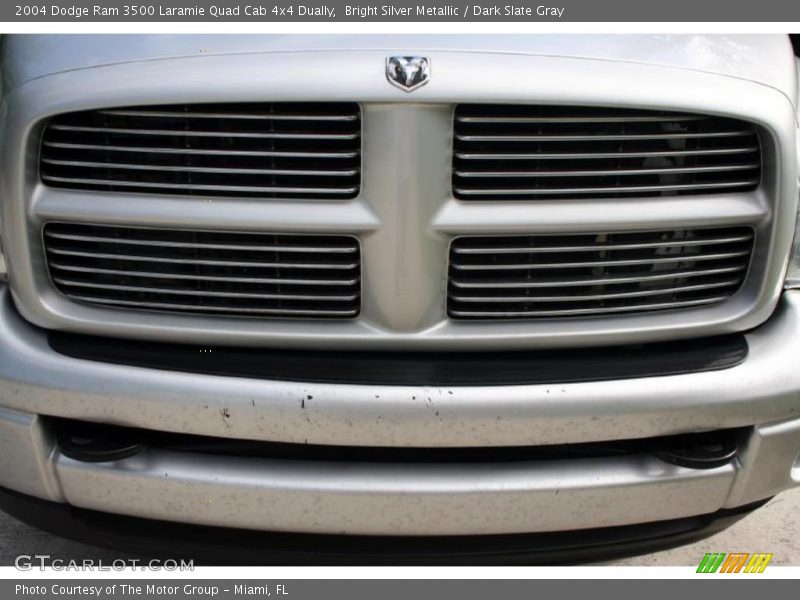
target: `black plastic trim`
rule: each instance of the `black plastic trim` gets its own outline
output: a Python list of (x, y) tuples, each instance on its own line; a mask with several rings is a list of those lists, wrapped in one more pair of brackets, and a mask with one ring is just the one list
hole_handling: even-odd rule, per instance
[(706, 515), (644, 524), (550, 533), (527, 533), (510, 535), (417, 537), (353, 536), (262, 532), (181, 524), (118, 515), (76, 508), (66, 504), (54, 503), (0, 488), (0, 508), (19, 520), (62, 537), (128, 553), (133, 557), (194, 559), (196, 565), (328, 564), (333, 565), (359, 564), (382, 565), (415, 564), (423, 565), (442, 564), (466, 565), (495, 564), (571, 564), (606, 560), (667, 549), (699, 540), (725, 529), (769, 500)]
[(726, 369), (742, 363), (747, 358), (748, 348), (745, 336), (738, 334), (699, 339), (613, 347), (549, 350), (482, 352), (399, 352), (325, 351), (205, 346), (97, 337), (63, 332), (49, 332), (48, 338), (51, 348), (57, 352), (74, 358), (139, 367), (214, 375), (306, 382), (360, 384), (452, 386), (569, 383), (674, 375)]
[(740, 445), (748, 436), (749, 429), (727, 429), (649, 438), (538, 446), (460, 447), (377, 447), (306, 444), (234, 439), (125, 427), (109, 424), (48, 417), (62, 455), (84, 462), (97, 462), (122, 459), (149, 448), (177, 452), (235, 457), (325, 462), (419, 464), (428, 463), (449, 464), (504, 463), (526, 461), (550, 461), (616, 457), (637, 454), (653, 455), (688, 468), (713, 468), (732, 461)]

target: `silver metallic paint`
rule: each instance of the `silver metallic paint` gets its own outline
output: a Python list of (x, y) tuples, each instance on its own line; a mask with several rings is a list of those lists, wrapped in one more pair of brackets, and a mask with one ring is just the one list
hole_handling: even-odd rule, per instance
[(736, 471), (732, 465), (701, 471), (677, 467), (648, 456), (501, 464), (366, 464), (222, 458), (154, 451), (114, 463), (88, 464), (57, 456), (56, 469), (67, 502), (78, 507), (165, 520), (276, 531), (381, 535), (460, 535), (558, 531), (646, 522), (715, 512), (723, 505)]
[(46, 499), (99, 511), (195, 524), (297, 532), (400, 535), (457, 535), (557, 531), (640, 523), (711, 513), (725, 507), (736, 507), (800, 485), (796, 462), (800, 447), (800, 418), (753, 427), (739, 460), (711, 470), (681, 468), (644, 454), (603, 458), (479, 464), (371, 464), (223, 457), (153, 450), (123, 460), (101, 463), (78, 462), (59, 453), (41, 420), (34, 415), (2, 409), (0, 415), (0, 457), (14, 457), (14, 463), (0, 459), (0, 476), (5, 487)]
[(796, 357), (800, 355), (800, 291), (786, 292), (778, 312), (767, 324), (747, 334), (750, 354), (743, 364), (726, 370), (674, 376), (570, 384), (446, 387), (329, 384), (249, 379), (164, 371), (72, 359), (54, 352), (48, 345), (45, 333), (23, 321), (12, 306), (6, 290), (0, 296), (0, 405), (14, 410), (139, 427), (233, 438), (303, 443), (375, 446), (468, 447), (573, 443), (653, 436), (766, 423), (800, 416), (800, 375)]
[[(746, 329), (750, 353), (744, 364), (719, 372), (579, 384), (445, 388), (308, 384), (167, 372), (65, 358), (49, 349), (45, 333), (20, 317), (6, 285), (0, 283), (0, 484), (39, 497), (106, 511), (206, 524), (303, 531), (365, 533), (489, 533), (572, 529), (688, 516), (756, 500), (799, 484), (800, 424), (800, 290), (781, 293), (798, 203), (797, 72), (785, 36), (114, 36), (44, 36), (6, 37), (3, 42), (2, 167), (2, 231), (16, 304), (24, 316), (40, 326), (99, 334), (199, 342), (308, 347), (491, 348), (574, 346), (689, 337)], [(250, 100), (309, 100), (360, 100), (364, 114), (364, 179), (361, 197), (347, 202), (224, 200), (79, 192), (46, 188), (37, 179), (38, 139), (44, 119), (59, 112), (119, 105)], [(599, 104), (720, 114), (755, 121), (766, 141), (763, 185), (754, 193), (681, 198), (520, 203), (460, 203), (450, 195), (450, 142), (453, 104), (470, 101)], [(44, 269), (40, 225), (50, 220), (216, 229), (354, 233), (364, 249), (364, 310), (360, 320), (338, 324), (182, 317), (91, 308), (67, 301), (54, 290)], [(454, 235), (752, 224), (758, 234), (753, 276), (742, 294), (715, 308), (648, 315), (532, 324), (450, 323), (444, 317), (446, 250)], [(643, 457), (497, 466), (345, 465), (189, 457), (157, 452), (114, 463), (83, 465), (58, 454), (42, 420), (47, 415), (232, 438), (327, 444), (448, 447), (541, 444), (632, 438), (742, 426), (754, 428), (738, 463), (710, 471), (691, 471)], [(409, 96), (387, 85), (382, 72), (385, 55), (414, 52), (434, 57), (437, 79)], [(488, 75), (479, 85), (463, 76), (476, 66)]]
[[(87, 68), (67, 67), (54, 58), (53, 74), (40, 73), (24, 82), (20, 42), (14, 37), (6, 49), (16, 87), (10, 88), (4, 107), (2, 178), (7, 198), (2, 215), (2, 232), (15, 300), (26, 318), (43, 327), (135, 338), (223, 344), (342, 348), (446, 349), (581, 346), (695, 337), (753, 328), (766, 320), (776, 305), (785, 273), (798, 201), (796, 122), (794, 63), (785, 59), (786, 40), (744, 36), (738, 48), (744, 57), (739, 67), (720, 68), (721, 75), (678, 60), (666, 67), (663, 58), (667, 40), (655, 39), (661, 58), (648, 65), (646, 52), (634, 62), (621, 60), (621, 39), (612, 53), (599, 52), (598, 58), (572, 58), (541, 49), (546, 40), (533, 39), (531, 52), (500, 52), (460, 50), (465, 40), (453, 41), (459, 51), (413, 48), (437, 62), (437, 79), (409, 96), (387, 85), (383, 73), (386, 51), (351, 50), (351, 42), (334, 51), (203, 53), (192, 57), (135, 59)], [(352, 201), (307, 202), (292, 200), (216, 199), (57, 190), (40, 184), (37, 177), (38, 135), (47, 116), (66, 111), (122, 105), (204, 101), (307, 100), (359, 100), (364, 114), (364, 183), (360, 196)], [(453, 104), (480, 101), (597, 104), (720, 114), (756, 122), (764, 141), (764, 184), (755, 192), (672, 198), (514, 202), (459, 202), (451, 196), (449, 176)], [(362, 316), (347, 322), (296, 321), (145, 313), (86, 306), (68, 300), (54, 289), (45, 270), (39, 229), (48, 220), (241, 230), (352, 233), (360, 238), (365, 249)], [(629, 230), (723, 224), (752, 224), (758, 233), (751, 277), (739, 293), (721, 305), (679, 311), (589, 319), (575, 318), (530, 323), (452, 322), (445, 317), (445, 269), (448, 242), (453, 236), (477, 233)], [(759, 81), (743, 66), (758, 60), (768, 66)], [(52, 41), (75, 53), (74, 62), (87, 55), (67, 40)], [(706, 45), (719, 51), (735, 41), (711, 37)], [(477, 68), (487, 75), (478, 82), (463, 75)], [(129, 49), (133, 58), (145, 50), (139, 40)], [(672, 43), (697, 45), (702, 36)], [(169, 57), (167, 40), (155, 44)], [(335, 42), (312, 38), (309, 45)], [(211, 73), (216, 85), (206, 85)], [(103, 46), (97, 39), (88, 48)]]

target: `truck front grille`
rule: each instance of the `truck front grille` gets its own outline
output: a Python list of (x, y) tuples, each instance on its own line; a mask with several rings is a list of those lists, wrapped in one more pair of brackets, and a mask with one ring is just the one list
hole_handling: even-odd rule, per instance
[(700, 115), (654, 111), (570, 106), (458, 105), (455, 112), (453, 174), (452, 183), (455, 197), (464, 200), (546, 200), (595, 197), (637, 197), (739, 192), (753, 189), (760, 183), (761, 163), (759, 138), (752, 124), (732, 119)]
[(461, 237), (451, 241), (447, 313), (457, 319), (550, 318), (650, 311), (708, 305), (726, 300), (740, 288), (746, 275), (754, 240), (753, 229), (746, 227), (731, 228), (678, 230), (643, 232)]
[(360, 249), (357, 239), (348, 236), (218, 232), (122, 227), (82, 224), (48, 223), (43, 232), (49, 273), (57, 289), (73, 300), (103, 306), (176, 312), (268, 317), (353, 318), (360, 312)]
[(54, 187), (91, 190), (211, 196), (239, 196), (267, 198), (346, 199), (356, 197), (360, 184), (360, 109), (356, 103), (262, 103), (258, 104), (214, 104), (119, 108), (62, 114), (50, 120), (42, 138), (40, 173), (43, 182)]

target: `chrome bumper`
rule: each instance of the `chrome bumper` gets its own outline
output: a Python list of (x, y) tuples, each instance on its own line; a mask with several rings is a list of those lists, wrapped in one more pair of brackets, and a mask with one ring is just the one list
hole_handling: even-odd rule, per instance
[[(27, 324), (17, 314), (6, 289), (0, 293), (0, 486), (38, 497), (107, 512), (190, 523), (280, 531), (397, 535), (480, 534), (569, 530), (658, 521), (708, 513), (757, 501), (800, 483), (800, 292), (785, 293), (777, 313), (763, 326), (747, 335), (751, 353), (741, 365), (721, 371), (617, 381), (554, 385), (438, 388), (312, 384), (206, 376), (97, 363), (65, 357), (51, 350), (43, 332)], [(645, 437), (728, 427), (751, 427), (748, 442), (734, 463), (705, 471), (674, 466), (644, 454), (612, 458), (482, 464), (368, 464), (211, 457), (155, 450), (116, 462), (85, 464), (61, 455), (41, 422), (40, 414), (131, 426), (234, 438), (322, 444), (405, 446), (486, 446), (547, 444)]]

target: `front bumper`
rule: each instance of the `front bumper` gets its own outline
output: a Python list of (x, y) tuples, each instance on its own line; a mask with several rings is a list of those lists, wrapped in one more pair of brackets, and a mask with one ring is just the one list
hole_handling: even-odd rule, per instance
[[(51, 350), (44, 333), (20, 319), (5, 288), (0, 294), (0, 486), (37, 497), (96, 511), (201, 525), (327, 534), (431, 536), (498, 534), (584, 530), (686, 518), (753, 503), (800, 483), (800, 292), (786, 292), (776, 313), (765, 325), (747, 334), (750, 352), (743, 364), (724, 370), (683, 375), (585, 383), (438, 388), (403, 386), (301, 383), (191, 374), (100, 363), (66, 357)], [(355, 446), (522, 446), (641, 438), (732, 427), (748, 427), (747, 439), (735, 462), (704, 471), (669, 464), (649, 455), (496, 463), (456, 464), (305, 461), (199, 455), (153, 450), (116, 462), (84, 463), (60, 454), (42, 416), (49, 416), (228, 438)]]

